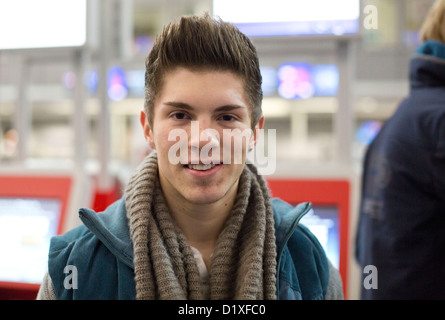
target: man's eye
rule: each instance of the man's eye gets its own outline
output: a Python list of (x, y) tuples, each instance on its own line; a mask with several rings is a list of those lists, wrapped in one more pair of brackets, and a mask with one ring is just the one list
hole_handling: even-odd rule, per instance
[(175, 119), (180, 120), (186, 119), (187, 117), (186, 113), (181, 112), (177, 112), (178, 113), (175, 113), (171, 116)]
[(226, 121), (233, 121), (235, 118), (233, 116), (229, 115), (223, 115), (219, 118), (221, 118), (221, 120)]

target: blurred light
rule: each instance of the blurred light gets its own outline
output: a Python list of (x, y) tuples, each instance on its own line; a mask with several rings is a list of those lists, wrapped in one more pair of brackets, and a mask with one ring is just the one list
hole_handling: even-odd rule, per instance
[(334, 65), (315, 65), (312, 69), (312, 76), (313, 82), (315, 89), (315, 96), (334, 96), (337, 94), (339, 82), (339, 73), (337, 67)]
[(356, 133), (355, 137), (358, 142), (364, 145), (369, 145), (374, 139), (380, 131), (382, 126), (382, 123), (378, 121), (364, 121), (360, 126)]
[(260, 67), (260, 70), (262, 78), (262, 87), (263, 95), (266, 96), (270, 96), (275, 94), (277, 89), (277, 71), (275, 68), (271, 67)]
[(140, 96), (144, 96), (145, 90), (145, 70), (132, 70), (126, 72), (126, 76), (128, 88), (129, 92), (134, 95)]
[(128, 89), (126, 81), (125, 73), (123, 69), (119, 67), (113, 67), (109, 70), (108, 77), (108, 94), (110, 99), (114, 101), (119, 101), (124, 99), (128, 94)]
[(147, 36), (137, 36), (134, 40), (134, 46), (136, 53), (147, 54), (151, 49), (153, 45), (153, 40), (151, 37)]
[(281, 97), (288, 99), (306, 99), (312, 97), (314, 94), (314, 87), (312, 83), (311, 70), (311, 65), (304, 63), (287, 63), (280, 66), (278, 70), (278, 92)]
[(90, 93), (93, 94), (95, 93), (98, 83), (98, 75), (96, 71), (94, 70), (89, 71), (85, 72), (83, 79), (83, 82), (86, 87), (90, 89)]
[(4, 144), (2, 147), (0, 144), (0, 158), (4, 157), (9, 158), (13, 157), (15, 155), (17, 148), (19, 140), (19, 135), (18, 131), (14, 129), (9, 129), (4, 135)]
[(76, 83), (76, 76), (74, 72), (68, 71), (70, 72), (65, 72), (62, 77), (62, 82), (65, 88), (69, 89), (73, 89), (75, 87)]

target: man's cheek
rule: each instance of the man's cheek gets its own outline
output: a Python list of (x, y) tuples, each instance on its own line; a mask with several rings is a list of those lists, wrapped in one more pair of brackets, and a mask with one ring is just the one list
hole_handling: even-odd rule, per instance
[(233, 130), (230, 132), (226, 132), (223, 137), (223, 160), (225, 164), (243, 164), (246, 158), (246, 149), (247, 145), (251, 138), (250, 132), (248, 131)]
[(167, 144), (165, 146), (166, 150), (162, 150), (164, 154), (167, 154), (169, 163), (174, 165), (179, 164), (187, 164), (189, 159), (188, 150), (188, 136), (186, 131), (182, 129), (174, 129), (170, 130), (168, 136), (162, 137), (163, 141)]

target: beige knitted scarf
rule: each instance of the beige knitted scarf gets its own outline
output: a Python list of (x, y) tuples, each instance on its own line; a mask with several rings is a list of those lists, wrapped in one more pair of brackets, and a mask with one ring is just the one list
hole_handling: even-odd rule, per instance
[[(126, 189), (126, 206), (134, 252), (136, 299), (203, 299), (199, 271), (192, 251), (184, 235), (174, 222), (170, 214), (159, 184), (156, 152), (152, 152), (141, 164), (130, 179)], [(217, 241), (212, 258), (209, 272), (210, 282), (210, 299), (276, 299), (276, 250), (273, 215), (266, 183), (254, 166), (247, 164), (240, 177), (237, 196), (233, 208)]]

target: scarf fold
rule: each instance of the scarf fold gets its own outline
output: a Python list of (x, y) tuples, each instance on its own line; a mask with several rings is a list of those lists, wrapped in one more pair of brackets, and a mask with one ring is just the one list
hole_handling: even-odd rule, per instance
[[(180, 299), (198, 300), (203, 298), (199, 271), (191, 248), (186, 238), (171, 217), (159, 183), (156, 151), (152, 152), (141, 164), (129, 180), (125, 193), (127, 215), (134, 249), (135, 282), (136, 286), (136, 299), (165, 299), (169, 300)], [(217, 241), (213, 253), (209, 272), (210, 280), (210, 299), (221, 300), (263, 299), (268, 300), (276, 299), (276, 249), (273, 212), (266, 183), (255, 167), (248, 164), (240, 176), (237, 194), (233, 208)]]

